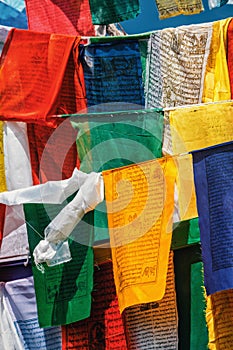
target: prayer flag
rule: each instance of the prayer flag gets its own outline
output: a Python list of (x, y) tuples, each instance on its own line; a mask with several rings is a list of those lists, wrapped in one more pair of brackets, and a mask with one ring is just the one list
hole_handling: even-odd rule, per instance
[[(0, 122), (0, 192), (2, 192), (6, 191), (6, 182), (5, 173), (4, 158), (3, 139), (3, 124), (4, 123)], [(4, 204), (0, 204), (0, 247), (1, 249), (1, 245), (3, 236), (4, 225), (5, 217), (5, 210), (6, 208)]]
[(181, 221), (195, 218), (198, 216), (197, 212), (196, 199), (194, 182), (193, 173), (192, 158), (190, 154), (181, 155), (176, 157), (177, 173), (177, 182), (176, 180), (178, 195), (179, 217)]
[(206, 63), (209, 53), (210, 44), (212, 33), (212, 23), (185, 26), (174, 28), (170, 28), (157, 31), (151, 34), (148, 47), (146, 83), (146, 107), (150, 108), (163, 107), (171, 107), (188, 104), (193, 104), (201, 102), (204, 75)]
[[(162, 156), (163, 119), (163, 115), (162, 111), (156, 110), (141, 110), (137, 111), (127, 111), (123, 112), (75, 115), (71, 117), (71, 121), (74, 128), (78, 130), (77, 141), (77, 149), (80, 160), (80, 170), (86, 172), (107, 170), (117, 168), (126, 165), (152, 159)], [(105, 203), (102, 203), (94, 210), (94, 219), (95, 241), (98, 241), (109, 238), (106, 209)]]
[(116, 0), (106, 1), (108, 0), (89, 0), (93, 24), (107, 24), (120, 22), (131, 19), (136, 18), (140, 12), (139, 1), (137, 0), (121, 0), (120, 2)]
[(151, 302), (159, 300), (164, 296), (165, 290), (168, 261), (171, 239), (171, 228), (172, 216), (174, 208), (174, 185), (176, 174), (176, 168), (173, 159), (169, 157), (158, 159), (103, 172), (105, 187), (105, 193), (107, 204), (108, 222), (112, 252), (114, 275), (120, 310), (121, 312), (127, 307), (138, 304)]
[(43, 126), (31, 123), (28, 123), (27, 129), (30, 148), (30, 155), (33, 180), (33, 184), (43, 183), (47, 181), (65, 179), (70, 177), (75, 167), (79, 166), (79, 162), (76, 145), (76, 138), (77, 132), (72, 127), (69, 119), (58, 118), (57, 128), (46, 125)]
[(70, 0), (66, 1), (58, 0), (26, 0), (26, 4), (28, 19), (28, 25), (30, 30), (34, 30), (40, 32), (46, 32), (53, 33), (70, 35), (91, 36), (95, 35), (94, 27), (92, 23), (89, 0)]
[(184, 220), (173, 224), (172, 243), (171, 248), (174, 250), (185, 247), (192, 244), (199, 243), (200, 241), (200, 231), (198, 222), (198, 218), (194, 218), (190, 220)]
[(23, 344), (18, 334), (13, 321), (11, 310), (8, 300), (6, 296), (5, 287), (5, 283), (1, 282), (0, 283), (0, 314), (1, 318), (0, 327), (0, 343), (1, 349), (12, 349), (23, 350)]
[(219, 291), (233, 288), (233, 257), (232, 253), (233, 245), (233, 213), (232, 208), (233, 158), (233, 144), (229, 143), (194, 152), (193, 153), (194, 177), (196, 190), (201, 242), (204, 267), (204, 279), (207, 295), (212, 294)]
[[(5, 176), (6, 186), (8, 191), (18, 189), (32, 185), (31, 166), (30, 161), (28, 140), (27, 137), (27, 127), (25, 123), (21, 122), (4, 122), (3, 138), (4, 158), (4, 167), (1, 179), (3, 182)], [(17, 205), (11, 207), (7, 206), (5, 210), (5, 221), (3, 235), (3, 240), (0, 252), (0, 257), (1, 261), (6, 260), (10, 260), (21, 259), (28, 256), (28, 243), (26, 227), (24, 214), (22, 206)]]
[(119, 310), (113, 277), (112, 266), (112, 261), (106, 261), (95, 266), (94, 275), (94, 288), (92, 294), (92, 304), (90, 317), (82, 321), (68, 325), (62, 328), (63, 336), (63, 341), (62, 350), (76, 349), (77, 350), (88, 350), (92, 348), (100, 350), (107, 350), (116, 349), (127, 350), (122, 317)]
[(179, 15), (181, 14), (186, 15), (191, 15), (199, 13), (203, 11), (204, 9), (203, 5), (201, 0), (155, 0), (158, 10), (160, 19), (163, 19)]
[(210, 9), (212, 9), (216, 7), (220, 7), (225, 5), (228, 4), (233, 4), (232, 0), (208, 0), (208, 4)]
[(89, 112), (98, 112), (134, 109), (144, 108), (144, 92), (142, 80), (142, 69), (139, 45), (137, 40), (121, 40), (104, 43), (92, 43), (84, 47), (81, 56), (81, 60), (83, 65), (86, 88), (87, 104), (89, 108)]
[(29, 277), (27, 278), (19, 279), (7, 282), (5, 285), (5, 295), (9, 304), (13, 322), (22, 343), (23, 349), (28, 350), (32, 349), (35, 350), (54, 350), (61, 349), (61, 327), (54, 327), (43, 329), (39, 327), (34, 286), (33, 277)]
[(58, 125), (55, 117), (47, 121), (51, 115), (66, 113), (73, 113), (84, 108), (86, 104), (84, 100), (85, 89), (82, 79), (82, 67), (77, 59), (78, 55), (78, 45), (80, 38), (72, 36), (44, 33), (39, 33), (31, 31), (12, 29), (5, 44), (1, 58), (0, 83), (0, 112), (2, 120), (21, 121), (44, 124), (46, 122), (51, 126)]
[(9, 32), (12, 28), (7, 26), (4, 26), (0, 25), (0, 56), (4, 45)]
[[(82, 225), (82, 220), (72, 232), (73, 237), (69, 239), (69, 247), (71, 252), (72, 260), (66, 263), (54, 266), (42, 265), (43, 273), (37, 268), (32, 260), (32, 267), (33, 271), (36, 295), (39, 321), (40, 327), (46, 327), (71, 323), (89, 317), (91, 305), (91, 293), (93, 286), (93, 252), (91, 247), (92, 241), (89, 226)], [(57, 214), (64, 205), (25, 204), (24, 208), (27, 226), (30, 251), (32, 257), (34, 249), (44, 236), (44, 229)]]
[(228, 27), (227, 36), (227, 60), (229, 75), (231, 90), (231, 97), (233, 100), (233, 20), (231, 20)]
[(233, 340), (233, 335), (232, 331), (233, 323), (233, 316), (232, 312), (233, 304), (233, 289), (215, 293), (207, 298), (206, 320), (207, 322), (209, 334), (209, 339), (208, 348), (211, 350), (224, 350), (231, 349)]
[(221, 100), (221, 102), (178, 108), (170, 111), (169, 116), (171, 128), (173, 154), (189, 152), (227, 142), (232, 140), (233, 134), (232, 114), (233, 108), (233, 101), (226, 102)]
[(201, 255), (201, 248), (199, 244), (194, 244), (182, 249), (176, 249), (174, 252), (174, 264), (175, 272), (176, 290), (179, 324), (179, 348), (184, 349), (196, 350), (199, 349), (207, 349), (208, 339), (207, 324), (206, 326), (205, 316), (206, 304), (203, 285), (203, 267)]
[(160, 301), (136, 305), (125, 309), (124, 313), (124, 317), (128, 349), (152, 350), (163, 349), (176, 350), (178, 347), (178, 317), (176, 305), (176, 299), (174, 275), (173, 262), (173, 252), (170, 252), (166, 284), (166, 288), (164, 296)]
[[(232, 110), (233, 106), (232, 102), (217, 102), (219, 103), (204, 104), (187, 107), (177, 108), (169, 112), (170, 129), (171, 133), (172, 145), (173, 154), (177, 154), (184, 153), (196, 150), (232, 140), (233, 131), (232, 116)], [(193, 178), (193, 169), (191, 157), (190, 155), (182, 155), (177, 158), (178, 170), (178, 188), (179, 196), (180, 218), (187, 219), (197, 216), (197, 212)]]
[(202, 102), (210, 102), (226, 100), (230, 100), (231, 96), (229, 76), (227, 62), (227, 32), (231, 17), (220, 21), (213, 22), (213, 29), (211, 42), (210, 47), (210, 51), (207, 62), (206, 67), (203, 92), (202, 98)]

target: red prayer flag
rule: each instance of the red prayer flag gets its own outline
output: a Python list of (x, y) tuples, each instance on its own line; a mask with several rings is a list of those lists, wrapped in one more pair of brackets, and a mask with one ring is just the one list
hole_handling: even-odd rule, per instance
[(0, 204), (0, 248), (1, 246), (3, 235), (4, 226), (5, 218), (5, 212), (6, 206), (4, 204)]
[(1, 120), (20, 121), (46, 124), (55, 127), (57, 118), (48, 116), (64, 113), (74, 113), (85, 108), (86, 104), (85, 97), (85, 88), (82, 67), (78, 59), (78, 45), (80, 38), (73, 36), (33, 32), (24, 30), (12, 29), (5, 44), (0, 64), (0, 112)]
[(227, 58), (229, 74), (231, 91), (231, 97), (233, 100), (233, 19), (232, 19), (229, 24), (228, 28), (227, 37)]
[(51, 127), (34, 124), (28, 124), (28, 137), (30, 150), (31, 166), (32, 170), (33, 184), (43, 183), (50, 180), (62, 180), (70, 177), (75, 167), (79, 167), (79, 163), (76, 145), (76, 139), (77, 135), (75, 130), (71, 126), (69, 119), (63, 119), (59, 118), (59, 124), (56, 129)]
[(126, 342), (122, 317), (119, 310), (113, 277), (112, 266), (111, 260), (106, 262), (102, 263), (97, 267), (95, 267), (94, 278), (94, 289), (92, 293), (93, 300), (91, 314), (90, 318), (62, 327), (62, 350), (72, 350), (70, 349), (83, 350), (95, 349), (102, 350), (127, 350)]
[(26, 5), (28, 21), (28, 25), (30, 30), (51, 32), (52, 33), (56, 33), (72, 35), (89, 36), (95, 36), (95, 33), (90, 10), (89, 0), (26, 0)]

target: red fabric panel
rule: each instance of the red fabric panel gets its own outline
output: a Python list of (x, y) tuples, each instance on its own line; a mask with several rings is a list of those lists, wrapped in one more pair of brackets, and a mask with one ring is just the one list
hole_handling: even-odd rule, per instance
[(32, 170), (33, 184), (43, 183), (50, 180), (60, 180), (65, 179), (71, 176), (73, 171), (76, 166), (79, 167), (79, 162), (77, 154), (76, 141), (77, 132), (71, 126), (69, 119), (59, 119), (59, 124), (56, 129), (48, 126), (43, 126), (36, 124), (28, 124), (28, 136), (30, 151), (31, 164)]
[(94, 289), (92, 294), (93, 298), (91, 315), (88, 319), (65, 326), (62, 327), (62, 350), (72, 350), (70, 349), (83, 350), (95, 349), (102, 350), (127, 350), (122, 317), (119, 311), (112, 271), (112, 263), (109, 261), (99, 265), (99, 267), (95, 267), (94, 278)]
[(71, 35), (90, 36), (94, 36), (95, 34), (90, 11), (89, 0), (26, 0), (26, 5), (29, 29), (37, 31), (65, 34)]
[(47, 117), (51, 115), (57, 114), (57, 105), (68, 62), (74, 45), (78, 51), (76, 43), (80, 42), (80, 38), (72, 36), (33, 32), (24, 30), (12, 29), (8, 36), (7, 42), (4, 47), (1, 61), (0, 74), (0, 111), (1, 119), (4, 120), (45, 123), (46, 120), (48, 125), (56, 125), (54, 118), (47, 122)]
[(5, 211), (6, 207), (5, 205), (0, 203), (0, 248), (1, 246), (3, 235), (4, 226), (5, 218)]
[(231, 90), (231, 97), (233, 100), (233, 19), (232, 19), (229, 24), (228, 28), (227, 39), (227, 58), (229, 74)]

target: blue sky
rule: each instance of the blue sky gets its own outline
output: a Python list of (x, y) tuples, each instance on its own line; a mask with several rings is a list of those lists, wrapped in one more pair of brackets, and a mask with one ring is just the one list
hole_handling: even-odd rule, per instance
[(140, 2), (141, 12), (136, 19), (126, 21), (121, 23), (127, 34), (131, 34), (142, 33), (159, 29), (171, 27), (176, 27), (182, 25), (186, 25), (190, 24), (210, 22), (229, 17), (233, 17), (233, 5), (226, 5), (219, 8), (209, 9), (207, 0), (202, 0), (205, 9), (202, 13), (194, 15), (188, 16), (181, 15), (162, 20), (160, 20), (158, 14), (157, 9), (155, 4), (155, 0), (139, 0)]

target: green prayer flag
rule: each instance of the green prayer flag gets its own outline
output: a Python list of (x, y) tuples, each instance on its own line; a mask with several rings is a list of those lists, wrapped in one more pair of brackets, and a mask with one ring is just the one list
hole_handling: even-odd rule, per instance
[[(80, 170), (88, 173), (92, 171), (100, 172), (104, 170), (112, 169), (131, 164), (138, 163), (152, 159), (162, 157), (163, 113), (161, 110), (139, 110), (137, 111), (131, 111), (108, 113), (100, 113), (84, 115), (75, 115), (71, 117), (71, 122), (74, 128), (78, 130), (77, 139), (77, 149), (80, 161)], [(94, 212), (95, 241), (101, 241), (109, 238), (106, 210), (106, 205), (103, 201), (96, 208)]]
[(98, 36), (90, 37), (90, 43), (105, 43), (109, 42), (109, 43), (118, 41), (122, 43), (125, 39), (125, 41), (134, 40), (140, 40), (147, 39), (149, 40), (151, 32), (146, 32), (144, 33), (136, 34), (132, 34), (125, 36), (126, 35), (118, 36)]
[(173, 225), (172, 242), (171, 247), (174, 251), (174, 249), (179, 249), (188, 245), (198, 243), (200, 242), (200, 232), (199, 227), (198, 218), (193, 218), (193, 219), (181, 221), (174, 224)]
[(206, 305), (204, 296), (203, 269), (200, 244), (196, 244), (180, 249), (174, 250), (174, 260), (175, 278), (177, 301), (179, 324), (178, 322), (179, 344), (179, 350), (207, 350), (208, 340), (208, 335), (205, 317), (205, 313)]
[(142, 38), (138, 40), (140, 53), (141, 57), (142, 71), (142, 77), (144, 86), (145, 86), (146, 78), (146, 67), (148, 55), (148, 44), (149, 38)]
[(120, 0), (122, 1), (113, 0), (109, 1), (105, 0), (90, 0), (90, 6), (93, 24), (107, 24), (121, 22), (130, 19), (136, 18), (139, 13), (140, 13), (139, 0)]
[(203, 266), (203, 262), (196, 262), (191, 265), (191, 284), (192, 288), (191, 289), (191, 323), (190, 346), (190, 350), (194, 350), (198, 349), (202, 350), (207, 350), (207, 346), (208, 334), (207, 326), (205, 316), (206, 303), (204, 295)]
[(32, 266), (36, 296), (39, 322), (40, 327), (46, 327), (67, 324), (84, 319), (90, 316), (91, 302), (91, 294), (93, 286), (93, 250), (91, 246), (92, 240), (90, 233), (90, 228), (81, 221), (76, 227), (68, 240), (72, 258), (71, 261), (55, 266), (48, 266), (44, 263), (44, 273), (38, 270), (33, 259), (33, 252), (35, 247), (44, 237), (44, 229), (58, 213), (64, 205), (40, 204), (24, 204), (24, 210), (27, 227), (30, 253), (32, 258)]

